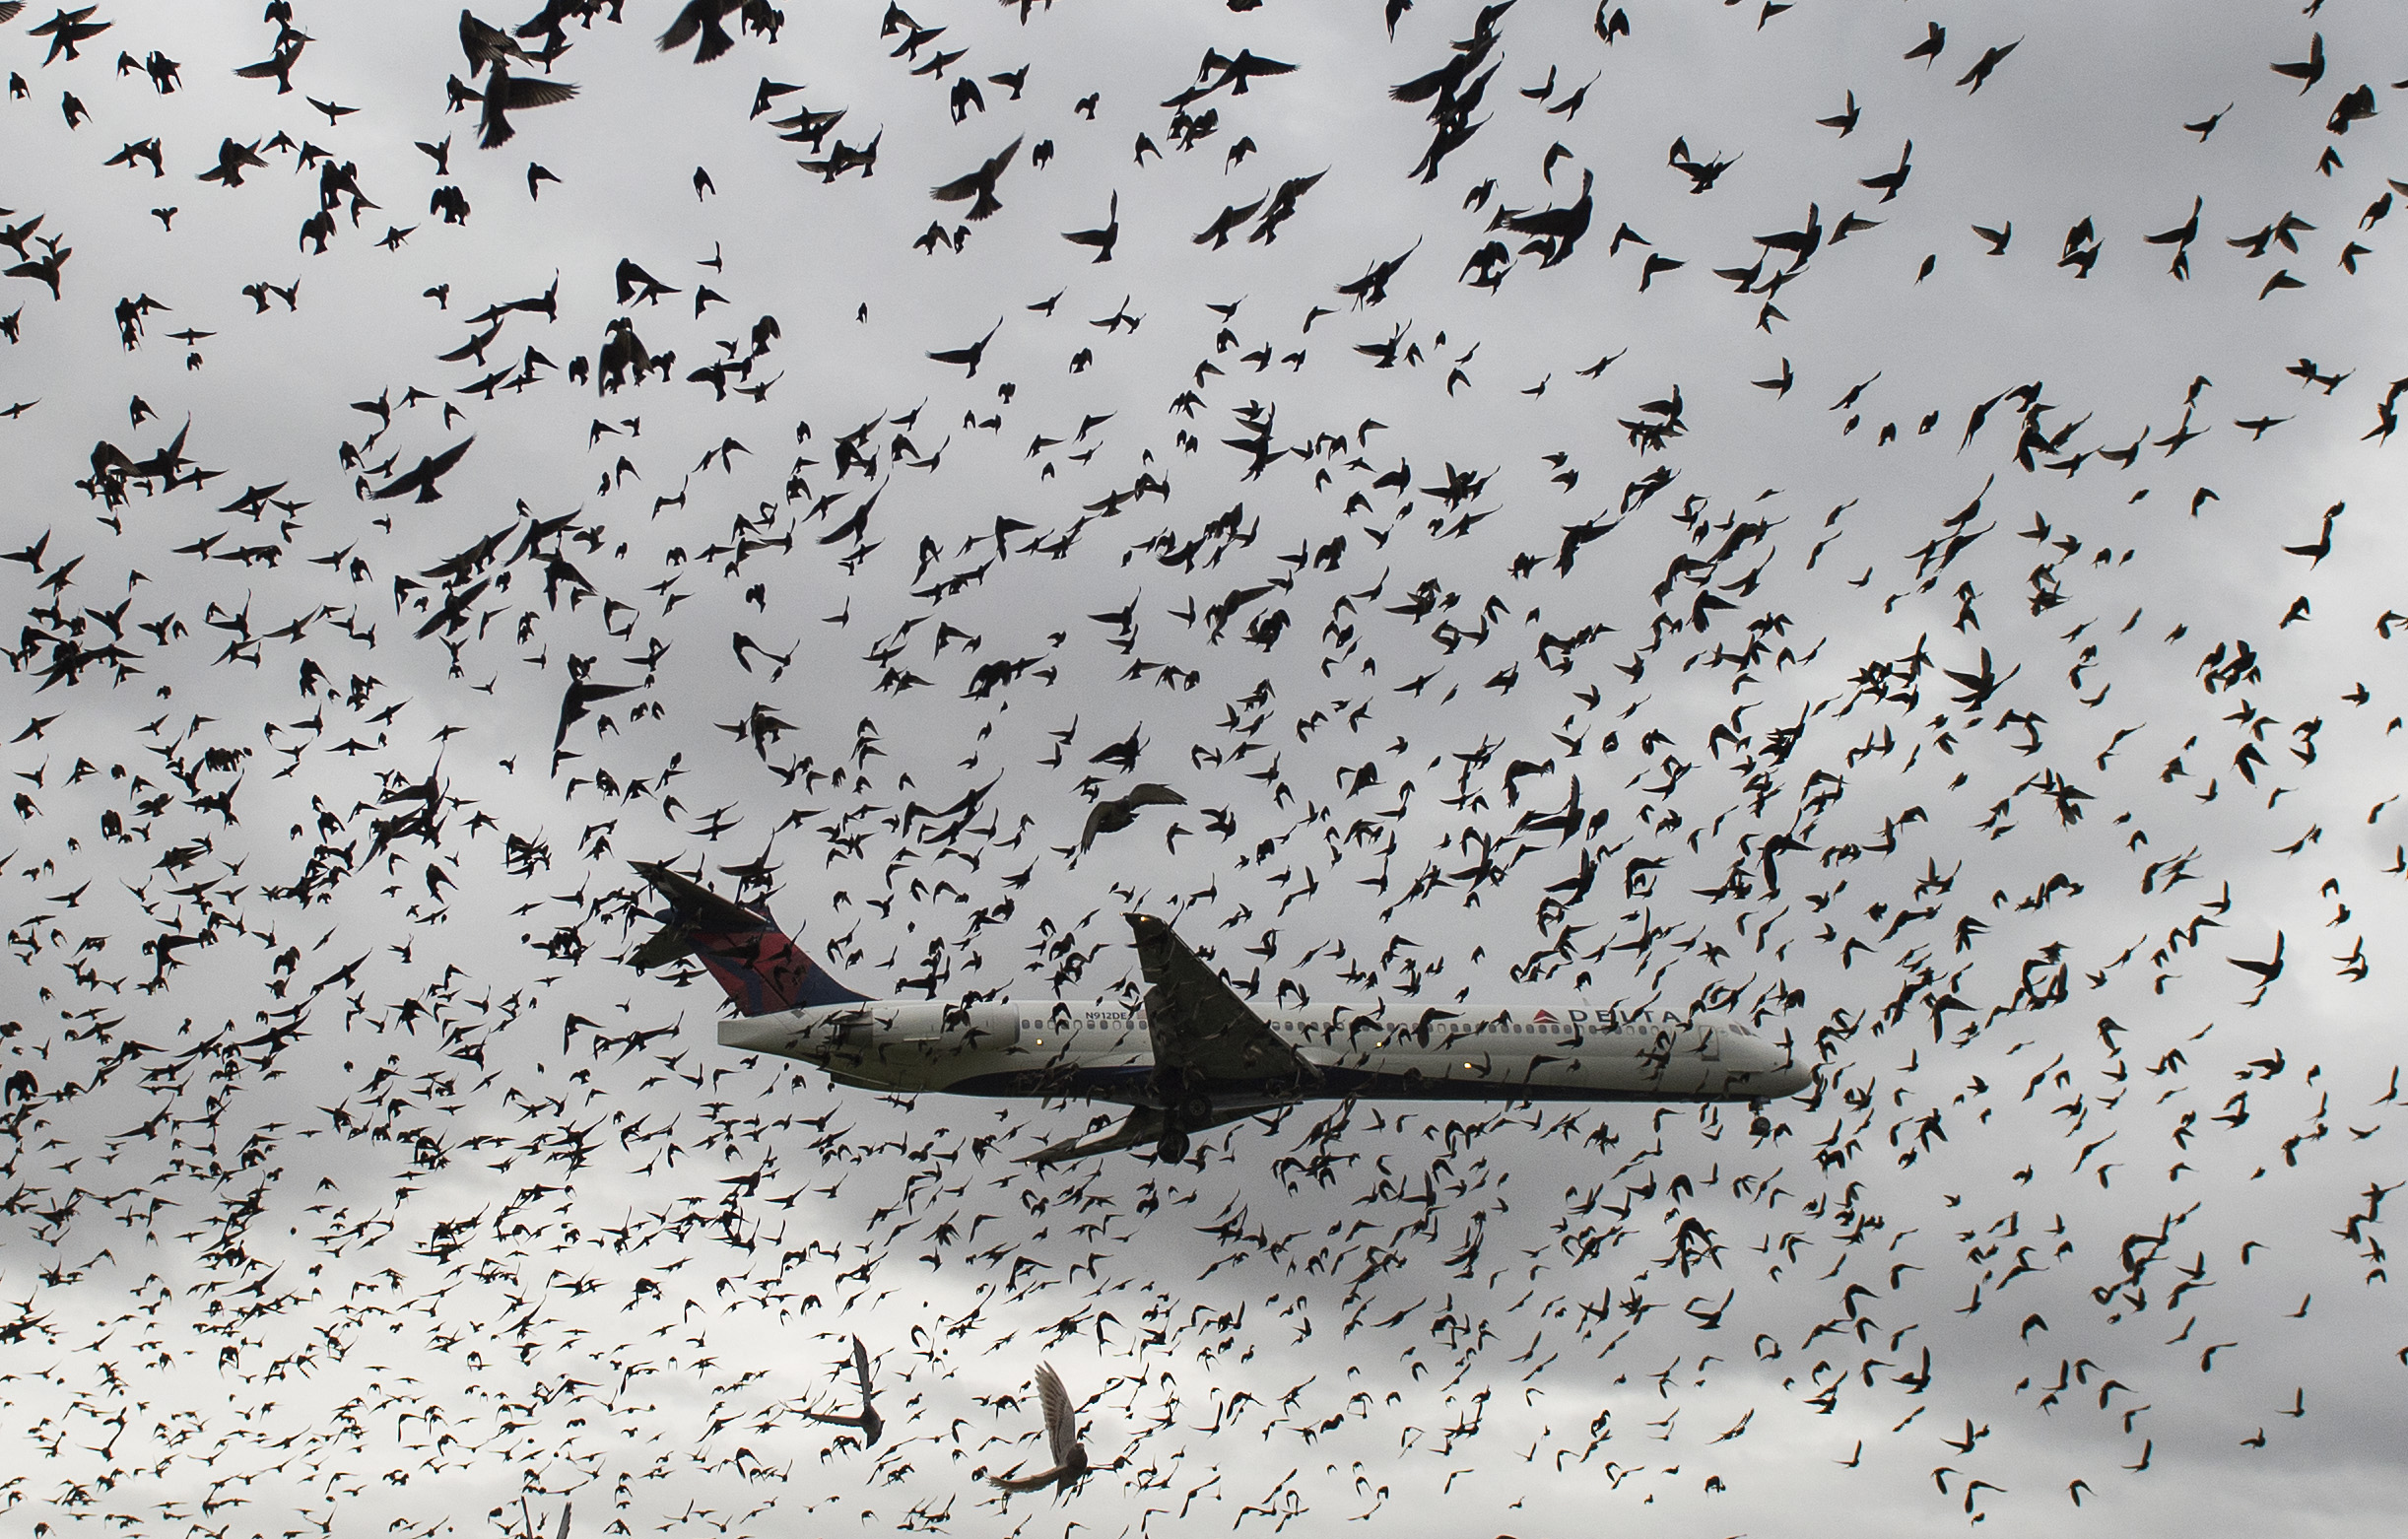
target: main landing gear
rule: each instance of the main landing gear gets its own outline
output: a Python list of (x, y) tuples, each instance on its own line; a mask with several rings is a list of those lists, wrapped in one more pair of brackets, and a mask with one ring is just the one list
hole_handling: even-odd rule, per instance
[(1189, 1095), (1166, 1110), (1167, 1130), (1156, 1146), (1155, 1158), (1159, 1164), (1173, 1164), (1182, 1161), (1189, 1151), (1188, 1130), (1210, 1124), (1214, 1109), (1211, 1101), (1203, 1095)]

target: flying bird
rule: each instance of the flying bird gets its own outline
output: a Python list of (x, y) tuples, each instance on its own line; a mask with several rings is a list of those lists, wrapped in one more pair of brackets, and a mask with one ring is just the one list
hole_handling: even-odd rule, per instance
[[(2302, 81), (2301, 95), (2305, 95), (2322, 79), (2327, 66), (2321, 32), (2312, 34), (2308, 58), (2303, 61), (2274, 63), (2269, 66), (2274, 73)], [(2204, 141), (2205, 132), (2200, 133)]]
[(864, 1447), (874, 1446), (880, 1441), (884, 1421), (872, 1404), (873, 1393), (868, 1356), (860, 1339), (856, 1334), (852, 1339), (852, 1363), (861, 1402), (861, 1411), (854, 1416), (806, 1410), (804, 1414), (815, 1421), (827, 1424), (854, 1427), (862, 1431)]
[(488, 64), (506, 59), (514, 59), (522, 63), (535, 63), (514, 36), (505, 31), (491, 26), (474, 17), (470, 10), (462, 8), (458, 24), (460, 46), (469, 66), (472, 81)]
[(29, 35), (51, 37), (50, 48), (42, 62), (44, 67), (62, 57), (72, 62), (81, 56), (76, 45), (109, 29), (114, 23), (105, 21), (96, 23), (89, 21), (99, 6), (91, 5), (72, 11), (60, 10), (52, 20), (29, 29)]
[(968, 369), (965, 379), (974, 377), (988, 343), (1000, 328), (1000, 317), (995, 327), (973, 344), (966, 348), (929, 352), (926, 356), (935, 362), (966, 365)]
[(456, 466), (476, 438), (473, 435), (438, 455), (422, 457), (418, 465), (400, 475), (370, 495), (373, 500), (388, 500), (415, 491), (415, 502), (423, 503), (440, 500), (441, 495), (435, 483)]
[(2016, 42), (2001, 46), (1991, 46), (1981, 57), (1956, 84), (1962, 87), (1970, 86), (1969, 95), (1977, 94), (1997, 66), (2001, 62), (2018, 47), (2023, 39), (2019, 38)]
[(1151, 805), (1187, 805), (1187, 799), (1178, 790), (1157, 783), (1147, 782), (1135, 785), (1124, 796), (1099, 801), (1091, 811), (1085, 825), (1079, 848), (1082, 854), (1089, 849), (1098, 836), (1122, 831), (1134, 823), (1139, 808)]
[(491, 62), (491, 76), (481, 95), (482, 103), (480, 148), (495, 149), (516, 135), (506, 116), (507, 112), (561, 103), (572, 99), (578, 92), (575, 85), (544, 79), (515, 77), (509, 74), (505, 59), (495, 57)]
[(1003, 207), (995, 196), (996, 183), (1016, 156), (1024, 139), (1016, 137), (1010, 144), (975, 170), (931, 189), (930, 196), (937, 201), (957, 202), (976, 198), (966, 217), (972, 222), (982, 221)]
[(691, 40), (700, 39), (693, 63), (712, 62), (732, 49), (735, 41), (721, 23), (721, 17), (739, 10), (746, 0), (690, 0), (656, 40), (656, 47), (663, 52), (673, 51)]
[(1052, 1485), (1066, 1494), (1090, 1469), (1088, 1454), (1078, 1437), (1075, 1407), (1061, 1381), (1048, 1365), (1040, 1364), (1036, 1372), (1052, 1467), (1037, 1474), (1023, 1477), (989, 1476), (990, 1484), (1009, 1492), (1031, 1492)]
[(1117, 216), (1117, 190), (1110, 195), (1107, 225), (1100, 229), (1061, 233), (1064, 239), (1096, 249), (1095, 263), (1109, 262), (1120, 232)]

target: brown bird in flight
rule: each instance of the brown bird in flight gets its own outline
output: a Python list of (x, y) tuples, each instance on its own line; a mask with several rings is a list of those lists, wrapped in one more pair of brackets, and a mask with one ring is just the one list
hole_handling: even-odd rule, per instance
[(1124, 796), (1101, 801), (1092, 809), (1084, 829), (1080, 849), (1083, 854), (1100, 834), (1115, 833), (1127, 828), (1135, 821), (1137, 808), (1149, 805), (1185, 805), (1187, 799), (1175, 789), (1157, 783), (1148, 782), (1136, 785)]
[(1087, 1452), (1077, 1435), (1075, 1407), (1061, 1381), (1048, 1365), (1040, 1364), (1035, 1374), (1041, 1403), (1052, 1467), (1034, 1475), (1018, 1477), (989, 1476), (990, 1484), (1009, 1492), (1031, 1492), (1052, 1485), (1067, 1492), (1090, 1468)]

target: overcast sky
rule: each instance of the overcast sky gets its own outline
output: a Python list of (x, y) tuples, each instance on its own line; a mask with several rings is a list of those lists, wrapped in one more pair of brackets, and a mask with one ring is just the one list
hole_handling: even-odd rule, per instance
[[(653, 44), (681, 7), (634, 0), (513, 72), (576, 85), (484, 150), (457, 27), (439, 7), (299, 3), (290, 93), (234, 72), (280, 49), (254, 4), (107, 5), (70, 60), (31, 9), (7, 22), (0, 315), (0, 577), (28, 608), (7, 678), (9, 991), (0, 996), (0, 1504), (24, 1532), (507, 1534), (560, 1513), (588, 1533), (1336, 1531), (1923, 1534), (1977, 1518), (2077, 1533), (2389, 1532), (2397, 1525), (2402, 1332), (2384, 1257), (2396, 1209), (2403, 563), (2389, 380), (2408, 372), (2393, 245), (2400, 49), (2376, 5), (1558, 6), (1379, 5), (800, 5), (708, 63)], [(716, 989), (633, 973), (635, 859), (670, 859), (757, 897), (862, 992), (1090, 999), (1131, 987), (1125, 909), (1162, 912), (1260, 1000), (1649, 1004), (1746, 1017), (1823, 1066), (1760, 1140), (1742, 1109), (1358, 1104), (1216, 1130), (1175, 1170), (1128, 1154), (1034, 1175), (1010, 1162), (1103, 1114), (1093, 1106), (877, 1096), (715, 1047)], [(1043, 1359), (1079, 1397), (1096, 1473), (1070, 1498), (1000, 1497), (973, 1477), (1041, 1456), (1032, 1373)], [(1470, 51), (1477, 130), (1422, 175), (1439, 96), (1391, 97)], [(848, 1410), (851, 1336), (872, 1354), (887, 1437), (871, 1450), (802, 1412)], [(1077, 854), (1090, 803), (1146, 780), (1185, 794)], [(987, 219), (928, 194), (1015, 145)], [(674, 363), (604, 394), (612, 324)], [(1167, 107), (1242, 49), (1291, 69)], [(430, 500), (365, 497), (471, 437)], [(258, 152), (238, 187), (201, 180), (225, 143)], [(1237, 212), (1316, 175), (1279, 224)], [(623, 260), (671, 293), (621, 303)], [(564, 713), (571, 678), (627, 690)]]

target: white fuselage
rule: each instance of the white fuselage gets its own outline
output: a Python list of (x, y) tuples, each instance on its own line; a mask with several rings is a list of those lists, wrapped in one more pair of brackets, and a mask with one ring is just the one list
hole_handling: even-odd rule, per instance
[[(1812, 1070), (1739, 1022), (1588, 1006), (1434, 1008), (1333, 1004), (1259, 1013), (1264, 1024), (1320, 1073), (1310, 1098), (1518, 1100), (1757, 1100), (1794, 1094), (1812, 1084)], [(722, 1046), (817, 1063), (840, 1083), (895, 1092), (1090, 1098), (1138, 1105), (1153, 1104), (1154, 1043), (1143, 1012), (1114, 1001), (977, 1003), (893, 999), (779, 1012), (725, 1021), (717, 1029)], [(1250, 1092), (1236, 1086), (1210, 1098), (1222, 1106), (1299, 1100), (1293, 1087)]]

